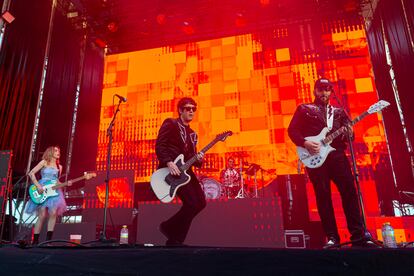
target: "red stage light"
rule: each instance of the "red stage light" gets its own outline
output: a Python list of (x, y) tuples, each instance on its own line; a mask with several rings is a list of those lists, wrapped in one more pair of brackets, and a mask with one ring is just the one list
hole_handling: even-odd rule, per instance
[(270, 0), (259, 0), (261, 5), (264, 6), (268, 6), (270, 4)]
[(190, 35), (194, 33), (195, 31), (194, 27), (187, 21), (185, 21), (183, 22), (182, 31), (188, 35)]
[(238, 27), (244, 27), (246, 24), (246, 20), (244, 16), (245, 15), (241, 13), (237, 13), (236, 15), (235, 24)]
[(2, 16), (2, 18), (8, 23), (12, 23), (10, 22), (14, 21), (15, 17), (9, 12), (7, 11), (3, 13)]
[(156, 16), (156, 20), (159, 25), (164, 25), (166, 22), (166, 15), (162, 13), (161, 13)]

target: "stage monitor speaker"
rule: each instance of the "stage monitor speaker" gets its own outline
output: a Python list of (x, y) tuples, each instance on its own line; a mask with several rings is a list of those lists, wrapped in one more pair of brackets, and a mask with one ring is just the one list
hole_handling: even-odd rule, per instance
[[(247, 247), (267, 247), (280, 248), (284, 247), (284, 237), (282, 220), (281, 215), (280, 203), (278, 198), (254, 198), (252, 199), (217, 200), (208, 201), (205, 209), (194, 219), (185, 243), (189, 245), (206, 246)], [(179, 210), (182, 204), (161, 204), (158, 202), (143, 202), (139, 204), (138, 211), (137, 242), (143, 244), (149, 244), (163, 245), (167, 239), (159, 232), (158, 226), (161, 222), (166, 220)]]
[(298, 229), (304, 229), (309, 221), (308, 203), (306, 187), (307, 180), (306, 176), (302, 174), (298, 175), (278, 175), (277, 180), (278, 192), (281, 198), (282, 207), (283, 213), (283, 220), (285, 229), (289, 229), (293, 230)]
[[(110, 171), (109, 195), (107, 217), (107, 225), (130, 225), (133, 218), (134, 183), (134, 170), (126, 170), (124, 171)], [(98, 171), (96, 177), (86, 181), (82, 216), (82, 222), (95, 222), (99, 225), (102, 225), (104, 213), (105, 193), (105, 185), (106, 171)]]
[(10, 150), (2, 150), (4, 151), (0, 151), (0, 181), (2, 182), (6, 182), (8, 177), (11, 164), (10, 165), (11, 161), (12, 151)]
[(403, 193), (398, 194), (394, 182), (392, 168), (389, 159), (388, 155), (383, 153), (379, 155), (379, 159), (374, 171), (374, 177), (378, 199), (379, 207), (380, 212), (381, 216), (395, 216), (393, 200), (398, 200), (402, 203), (414, 204), (414, 202), (407, 202), (406, 200), (411, 198), (409, 197), (405, 197)]
[(0, 151), (0, 226), (2, 234), (3, 234), (4, 229), (3, 224), (3, 220), (5, 216), (6, 204), (8, 197), (8, 191), (10, 190), (8, 187), (8, 183), (11, 184), (11, 182), (9, 183), (11, 176), (11, 165), (12, 151), (10, 150), (2, 150), (4, 151)]
[(152, 190), (151, 185), (150, 187), (150, 182), (137, 182), (139, 183), (135, 183), (135, 195), (134, 206), (137, 207), (139, 203), (139, 202), (146, 201), (158, 201), (158, 199), (155, 194)]

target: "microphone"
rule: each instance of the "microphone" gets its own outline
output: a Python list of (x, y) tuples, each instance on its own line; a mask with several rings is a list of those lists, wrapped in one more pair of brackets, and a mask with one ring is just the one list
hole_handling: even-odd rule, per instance
[(127, 102), (127, 98), (119, 95), (120, 94), (115, 94), (114, 96), (118, 97), (121, 103), (122, 102)]

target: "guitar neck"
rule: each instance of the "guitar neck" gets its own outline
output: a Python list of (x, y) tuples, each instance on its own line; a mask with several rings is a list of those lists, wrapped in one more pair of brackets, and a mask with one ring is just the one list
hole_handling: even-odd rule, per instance
[[(54, 185), (52, 189), (55, 189), (53, 190), (64, 187), (68, 185), (68, 182), (63, 182), (65, 183), (62, 183)], [(84, 179), (85, 177), (86, 176), (83, 176), (70, 180), (73, 184), (74, 183)]]
[[(343, 126), (326, 137), (321, 141), (325, 144), (329, 144), (330, 143), (336, 138), (340, 135), (346, 132), (346, 128), (347, 127)], [(352, 121), (351, 122), (350, 124), (353, 126), (354, 125), (363, 119), (368, 115), (371, 114), (366, 111), (365, 112), (361, 114)]]
[[(197, 160), (197, 155), (195, 155), (185, 163), (181, 168), (184, 171), (189, 169)], [(207, 145), (202, 149), (199, 151), (201, 152), (205, 154), (205, 153), (219, 141), (221, 140), (217, 138), (213, 140)]]

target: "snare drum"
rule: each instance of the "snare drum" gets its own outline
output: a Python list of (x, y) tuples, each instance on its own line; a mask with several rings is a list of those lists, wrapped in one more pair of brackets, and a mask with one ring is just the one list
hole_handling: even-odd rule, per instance
[(204, 178), (201, 180), (201, 184), (205, 194), (206, 199), (219, 199), (221, 196), (222, 191), (221, 190), (221, 184), (217, 181), (215, 179), (209, 178)]

